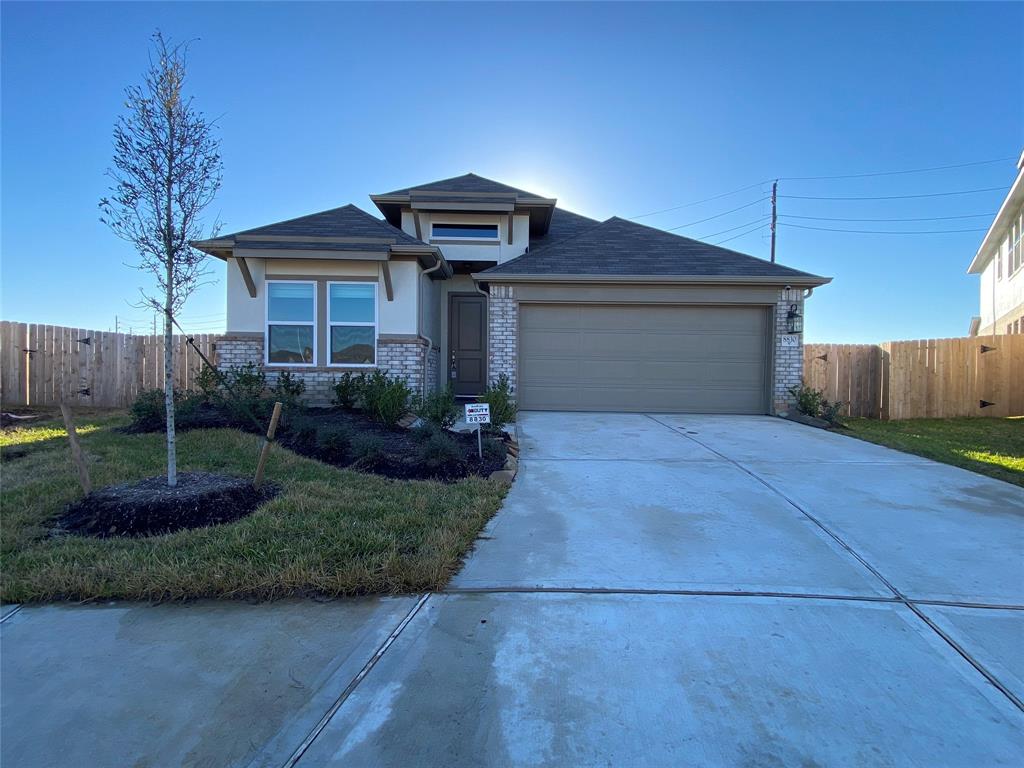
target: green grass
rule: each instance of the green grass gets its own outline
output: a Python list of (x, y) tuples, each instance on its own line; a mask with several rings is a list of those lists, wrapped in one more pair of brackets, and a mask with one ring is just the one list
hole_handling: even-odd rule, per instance
[(861, 439), (963, 468), (1024, 487), (1024, 417), (999, 418), (914, 419), (899, 421), (883, 421), (864, 419), (849, 419), (847, 424), (850, 434)]
[[(281, 495), (235, 523), (141, 539), (93, 539), (73, 536), (49, 537), (52, 521), (68, 503), (81, 496), (62, 424), (50, 420), (0, 433), (4, 456), (0, 470), (0, 556), (2, 563), (1, 599), (9, 602), (127, 598), (159, 600), (207, 597), (271, 599), (291, 595), (343, 595), (411, 592), (443, 588), (486, 521), (498, 510), (506, 489), (503, 484), (474, 477), (452, 484), (422, 481), (398, 481), (328, 466), (274, 446), (268, 463), (267, 478), (281, 487)], [(96, 488), (164, 473), (165, 450), (163, 434), (126, 435), (111, 429), (127, 422), (123, 414), (80, 414), (77, 427)], [(260, 438), (231, 429), (189, 431), (178, 435), (178, 470), (201, 470), (241, 476), (252, 475)]]

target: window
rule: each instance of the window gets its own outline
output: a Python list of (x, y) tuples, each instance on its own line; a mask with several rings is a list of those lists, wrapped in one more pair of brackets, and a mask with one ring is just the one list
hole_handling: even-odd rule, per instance
[(266, 363), (281, 365), (314, 365), (316, 341), (316, 284), (312, 282), (288, 281), (267, 281), (267, 306)]
[(1024, 209), (1023, 207), (1015, 221), (1011, 224), (1008, 245), (1007, 272), (1008, 276), (1017, 272), (1024, 263), (1024, 243), (1022, 243), (1022, 231), (1024, 231)]
[(377, 313), (377, 283), (344, 282), (328, 284), (329, 365), (344, 366), (371, 366), (376, 364)]
[(434, 222), (432, 226), (432, 238), (439, 239), (468, 239), (499, 240), (498, 224), (474, 224), (442, 223)]

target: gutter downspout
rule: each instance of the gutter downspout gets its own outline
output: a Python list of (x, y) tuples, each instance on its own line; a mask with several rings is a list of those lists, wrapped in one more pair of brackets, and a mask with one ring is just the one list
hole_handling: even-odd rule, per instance
[[(429, 356), (433, 347), (432, 339), (426, 336), (423, 332), (423, 303), (422, 298), (423, 292), (422, 287), (423, 283), (421, 279), (418, 298), (419, 300), (419, 307), (418, 318), (420, 335), (428, 341), (427, 351), (424, 357), (423, 368), (423, 395), (426, 396), (427, 392), (427, 380), (429, 364)], [(434, 266), (421, 272), (421, 278), (428, 276), (442, 267), (444, 263), (443, 259), (439, 258)]]

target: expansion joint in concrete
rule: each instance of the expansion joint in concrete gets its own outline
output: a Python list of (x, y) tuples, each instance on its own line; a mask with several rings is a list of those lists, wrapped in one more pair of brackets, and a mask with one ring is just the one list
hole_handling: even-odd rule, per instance
[(429, 599), (432, 593), (425, 593), (416, 603), (349, 683), (335, 701), (285, 763), (282, 768), (293, 768), (328, 725), (330, 721), (395, 641)]

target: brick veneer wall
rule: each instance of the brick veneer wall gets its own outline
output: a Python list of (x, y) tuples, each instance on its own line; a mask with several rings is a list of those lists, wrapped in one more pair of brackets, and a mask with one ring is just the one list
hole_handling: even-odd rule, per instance
[[(424, 355), (426, 351), (426, 342), (417, 339), (401, 340), (382, 338), (378, 340), (378, 366), (390, 374), (404, 377), (415, 393), (422, 393), (424, 384)], [(289, 372), (306, 383), (304, 398), (307, 404), (317, 406), (330, 404), (333, 397), (333, 383), (343, 372), (366, 372), (366, 368), (332, 368), (318, 367), (313, 369), (289, 368)], [(229, 335), (217, 342), (218, 366), (222, 368), (244, 365), (251, 362), (263, 366), (263, 336), (235, 336)], [(281, 369), (266, 369), (267, 384), (275, 384)], [(436, 376), (428, 376), (427, 383), (430, 387), (436, 380)], [(437, 362), (437, 353), (435, 349), (433, 356), (435, 369)]]
[(501, 374), (508, 375), (513, 393), (516, 391), (517, 336), (518, 328), (518, 306), (514, 296), (514, 288), (510, 286), (491, 285), (488, 306), (488, 382), (493, 385)]
[[(793, 409), (795, 398), (790, 394), (789, 389), (801, 383), (803, 371), (803, 334), (789, 334), (787, 328), (787, 316), (791, 306), (795, 304), (799, 313), (803, 316), (803, 289), (783, 289), (778, 291), (778, 298), (775, 309), (775, 341), (772, 391), (773, 395), (773, 409), (776, 414), (784, 414)], [(784, 338), (795, 336), (797, 342), (795, 346), (784, 346)]]

